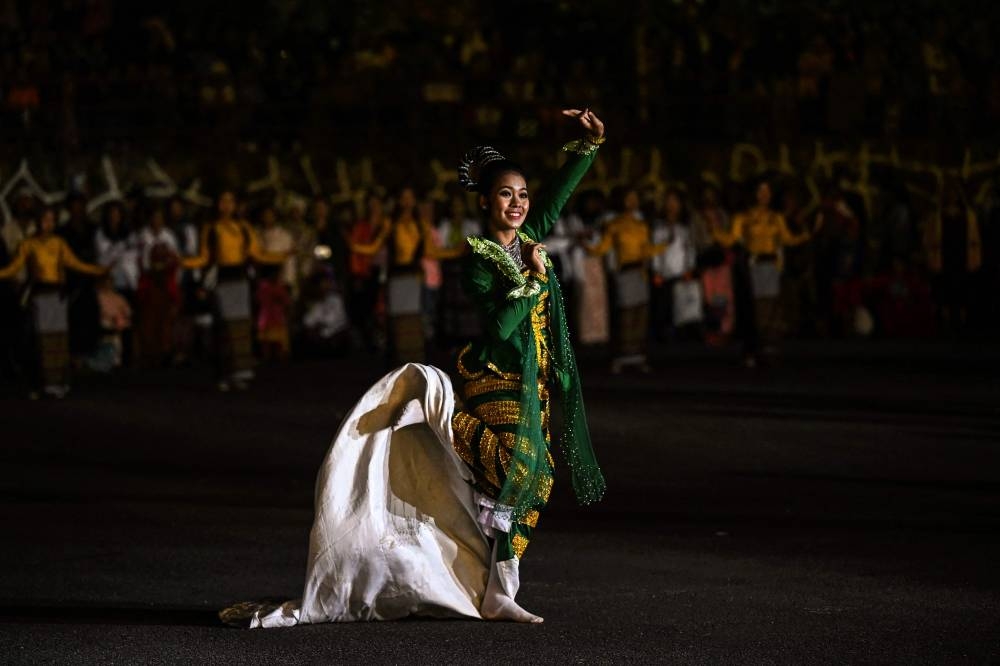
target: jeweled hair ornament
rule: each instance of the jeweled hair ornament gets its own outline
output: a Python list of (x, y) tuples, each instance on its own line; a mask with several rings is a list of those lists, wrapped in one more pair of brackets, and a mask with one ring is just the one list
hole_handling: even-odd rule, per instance
[(477, 146), (466, 153), (461, 160), (458, 169), (458, 183), (469, 192), (477, 192), (480, 186), (479, 179), (485, 166), (493, 162), (506, 160), (505, 156), (490, 146)]

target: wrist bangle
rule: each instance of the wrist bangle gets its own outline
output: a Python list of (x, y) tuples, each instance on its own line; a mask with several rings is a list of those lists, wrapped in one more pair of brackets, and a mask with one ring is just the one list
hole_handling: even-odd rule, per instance
[(598, 146), (606, 142), (606, 136), (604, 135), (597, 137), (588, 134), (586, 138), (587, 142), (593, 145)]

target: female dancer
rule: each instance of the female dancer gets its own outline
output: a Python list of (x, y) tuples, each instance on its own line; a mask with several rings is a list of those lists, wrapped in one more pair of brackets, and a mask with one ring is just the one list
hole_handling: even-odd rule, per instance
[(234, 192), (226, 190), (218, 198), (218, 219), (205, 225), (202, 229), (198, 255), (184, 258), (181, 265), (187, 269), (202, 269), (214, 264), (218, 271), (215, 293), (217, 306), (217, 343), (218, 347), (217, 368), (219, 390), (225, 392), (231, 388), (246, 389), (253, 376), (254, 361), (251, 343), (251, 326), (250, 285), (246, 273), (248, 264), (251, 260), (266, 264), (278, 265), (285, 261), (286, 255), (268, 253), (262, 250), (256, 233), (249, 223), (237, 217), (237, 202)]
[[(107, 275), (110, 269), (84, 262), (77, 258), (64, 239), (55, 234), (56, 214), (54, 209), (46, 208), (41, 214), (38, 233), (24, 240), (9, 265), (0, 270), (0, 280), (15, 278), (24, 266), (28, 268), (37, 347), (39, 352), (41, 389), (47, 394), (58, 399), (64, 397), (69, 390), (69, 372), (70, 364), (68, 310), (65, 287), (67, 269), (92, 276)], [(37, 393), (33, 391), (31, 397), (36, 397)]]
[(388, 327), (390, 348), (397, 361), (423, 361), (425, 352), (423, 289), (424, 277), (423, 259), (447, 259), (459, 257), (464, 250), (463, 246), (447, 251), (435, 242), (430, 220), (419, 214), (417, 198), (413, 188), (405, 187), (400, 192), (396, 213), (390, 225), (385, 225), (372, 243), (350, 243), (350, 251), (363, 255), (375, 255), (386, 243), (390, 243), (390, 263), (387, 300), (389, 319)]
[(727, 248), (742, 243), (748, 256), (749, 280), (752, 291), (753, 305), (745, 304), (741, 309), (737, 301), (737, 310), (744, 310), (744, 362), (749, 368), (756, 365), (757, 346), (761, 335), (769, 345), (775, 343), (780, 327), (779, 296), (784, 247), (800, 245), (810, 240), (812, 234), (808, 229), (796, 234), (790, 230), (783, 215), (771, 208), (772, 190), (769, 180), (761, 179), (755, 188), (755, 205), (748, 210), (735, 216), (730, 231), (716, 229), (713, 235), (718, 242)]
[(549, 451), (551, 400), (557, 397), (562, 408), (561, 444), (572, 468), (574, 489), (580, 502), (590, 503), (601, 497), (605, 485), (592, 450), (558, 282), (540, 243), (551, 231), (565, 203), (592, 162), (598, 145), (604, 141), (604, 124), (590, 111), (567, 110), (563, 113), (577, 117), (588, 137), (568, 145), (572, 155), (549, 190), (532, 205), (522, 170), (490, 148), (478, 149), (467, 155), (460, 170), (460, 182), (479, 193), (480, 207), (488, 213), (487, 237), (468, 239), (472, 249), (463, 278), (469, 295), (478, 304), (484, 336), (461, 351), (457, 368), (465, 383), (461, 392), (466, 407), (452, 418), (455, 450), (474, 473), (481, 522), (495, 538), (489, 584), (480, 611), (485, 618), (537, 622), (542, 619), (523, 610), (513, 601), (518, 579), (518, 565), (551, 491), (554, 463)]
[(540, 240), (544, 239), (604, 140), (603, 123), (589, 110), (566, 110), (587, 132), (586, 138), (566, 145), (570, 156), (546, 195), (530, 198), (522, 170), (491, 148), (480, 147), (467, 154), (460, 168), (461, 182), (476, 193), (489, 224), (486, 236), (468, 238), (473, 251), (465, 257), (464, 284), (478, 308), (484, 335), (461, 351), (458, 360), (464, 406), (457, 411), (450, 381), (440, 369), (411, 363), (387, 375), (368, 391), (342, 425), (319, 474), (304, 599), (268, 609), (258, 604), (239, 604), (220, 613), (224, 621), (268, 627), (331, 621), (396, 619), (410, 615), (467, 617), (525, 622), (542, 622), (513, 601), (519, 586), (519, 562), (553, 485), (553, 461), (550, 451), (550, 404), (558, 401), (563, 422), (556, 431), (571, 470), (575, 493), (581, 504), (600, 500), (606, 486), (592, 450), (559, 287)]
[(636, 190), (630, 188), (617, 192), (615, 208), (622, 213), (609, 222), (604, 231), (601, 241), (587, 250), (593, 256), (602, 256), (614, 249), (618, 266), (615, 276), (617, 316), (616, 349), (611, 367), (613, 373), (618, 374), (628, 365), (636, 365), (644, 372), (650, 372), (647, 360), (647, 350), (649, 322), (649, 290), (647, 267), (650, 259), (666, 249), (667, 244), (654, 245), (651, 240), (649, 225), (641, 218), (639, 194)]

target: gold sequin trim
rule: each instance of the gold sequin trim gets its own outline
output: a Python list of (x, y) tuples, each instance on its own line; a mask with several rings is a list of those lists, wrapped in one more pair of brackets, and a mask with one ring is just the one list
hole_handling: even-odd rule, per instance
[(554, 479), (550, 476), (545, 476), (539, 479), (538, 488), (538, 498), (544, 502), (547, 503), (549, 499)]
[(528, 540), (519, 534), (515, 534), (512, 539), (512, 546), (515, 556), (520, 560), (528, 545)]
[(515, 425), (519, 423), (520, 417), (520, 405), (518, 401), (506, 400), (500, 400), (486, 403), (475, 408), (475, 412), (483, 421), (489, 425)]
[(463, 461), (470, 466), (474, 465), (474, 457), (471, 448), (471, 441), (479, 421), (465, 412), (457, 412), (453, 418), (453, 429), (455, 433), (453, 446), (456, 452)]
[(493, 362), (488, 362), (486, 366), (504, 380), (520, 382), (521, 378), (520, 373), (505, 372), (500, 370)]
[(512, 455), (511, 453), (513, 446), (512, 440), (513, 436), (512, 434), (510, 443), (504, 439), (503, 435), (501, 435), (501, 443), (502, 445), (499, 451), (499, 459), (505, 475), (509, 474)]
[(469, 380), (478, 378), (484, 374), (484, 370), (477, 373), (473, 373), (466, 368), (463, 362), (463, 359), (466, 353), (470, 350), (472, 345), (470, 343), (465, 346), (459, 354), (457, 360), (456, 365), (460, 375), (465, 379)]
[(495, 434), (486, 428), (480, 441), (480, 459), (482, 463), (485, 475), (487, 480), (496, 487), (500, 487), (500, 483), (496, 469), (498, 440)]
[(521, 385), (520, 381), (513, 381), (489, 376), (485, 376), (469, 381), (464, 388), (464, 393), (466, 398), (471, 398), (490, 393), (500, 391), (512, 391), (516, 392), (520, 391)]
[(519, 521), (520, 523), (528, 526), (533, 528), (537, 527), (537, 523), (539, 518), (539, 512), (536, 510), (532, 510), (525, 515), (523, 519)]
[(523, 487), (528, 477), (528, 469), (525, 464), (515, 459), (513, 462), (513, 470), (508, 472), (508, 475), (516, 486)]
[(518, 443), (518, 449), (520, 453), (529, 458), (529, 460), (534, 460), (535, 454), (535, 450), (529, 438), (523, 436)]
[[(485, 370), (481, 370), (477, 372), (473, 372), (467, 368), (463, 362), (464, 357), (471, 348), (471, 342), (460, 351), (456, 363), (457, 370), (462, 377), (467, 380), (474, 380), (480, 378), (485, 374)], [(485, 367), (490, 370), (503, 380), (515, 382), (520, 382), (521, 377), (520, 373), (505, 372), (501, 370), (492, 362), (488, 362)]]
[(548, 293), (541, 294), (538, 304), (531, 310), (531, 321), (535, 342), (536, 359), (538, 366), (538, 377), (540, 382), (546, 382), (549, 376), (550, 360), (550, 352), (546, 336), (549, 326), (549, 319), (546, 307), (546, 300)]

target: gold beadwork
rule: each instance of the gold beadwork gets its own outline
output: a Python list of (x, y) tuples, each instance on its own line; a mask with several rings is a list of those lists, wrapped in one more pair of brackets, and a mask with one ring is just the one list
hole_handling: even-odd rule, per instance
[[(458, 356), (456, 363), (457, 370), (464, 380), (473, 380), (482, 377), (485, 373), (485, 369), (477, 372), (473, 372), (467, 368), (463, 360), (465, 356), (472, 348), (472, 344), (468, 343), (461, 351)], [(486, 367), (502, 379), (515, 382), (520, 382), (521, 378), (520, 373), (505, 372), (501, 370), (492, 362), (487, 362)]]
[(511, 400), (500, 400), (486, 403), (475, 408), (476, 413), (487, 425), (515, 425), (519, 423), (520, 411), (520, 402)]
[(456, 452), (463, 461), (470, 466), (474, 465), (474, 457), (471, 448), (471, 441), (477, 426), (477, 419), (464, 412), (457, 412), (453, 418), (453, 429), (455, 433), (454, 441), (453, 445)]
[(502, 391), (519, 392), (521, 387), (520, 382), (507, 380), (490, 376), (482, 376), (476, 379), (471, 380), (465, 385), (463, 393), (466, 399), (498, 391)]
[(505, 475), (509, 475), (509, 471), (512, 457), (511, 450), (512, 452), (512, 444), (505, 442), (501, 437), (501, 442), (502, 446), (499, 450), (499, 459)]
[(456, 365), (460, 375), (465, 379), (469, 380), (474, 379), (483, 375), (485, 371), (481, 371), (474, 373), (467, 369), (463, 362), (464, 357), (472, 347), (471, 343), (469, 343), (460, 352), (457, 359)]
[(539, 511), (535, 510), (532, 510), (525, 514), (525, 516), (519, 522), (532, 528), (537, 527), (537, 523), (539, 518)]
[(513, 462), (512, 468), (508, 470), (508, 476), (517, 487), (523, 487), (528, 475), (529, 470), (526, 465), (518, 460), (514, 459)]
[(580, 156), (589, 156), (598, 150), (598, 144), (595, 144), (588, 140), (584, 139), (579, 139), (567, 143), (562, 147), (563, 151), (570, 152)]
[(528, 545), (528, 540), (519, 534), (515, 534), (512, 539), (512, 546), (515, 556), (519, 559), (521, 559)]
[(554, 480), (552, 476), (546, 475), (539, 479), (538, 486), (538, 497), (543, 503), (547, 503), (549, 499)]
[(488, 362), (486, 367), (494, 372), (503, 379), (507, 380), (520, 382), (521, 378), (520, 373), (514, 373), (501, 371), (493, 362)]
[(492, 484), (497, 487), (501, 487), (496, 467), (497, 458), (496, 454), (498, 442), (496, 435), (490, 429), (485, 429), (481, 438), (479, 446), (480, 458), (486, 478)]

